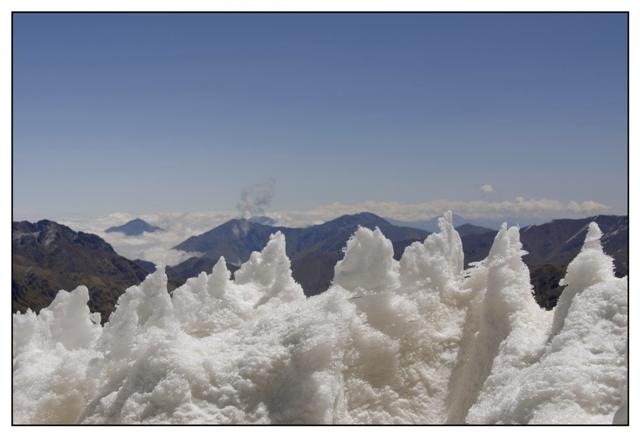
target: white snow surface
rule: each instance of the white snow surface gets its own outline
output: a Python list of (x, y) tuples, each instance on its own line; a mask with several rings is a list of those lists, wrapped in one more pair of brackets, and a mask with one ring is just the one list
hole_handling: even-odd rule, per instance
[(626, 420), (627, 335), (627, 279), (613, 276), (611, 259), (602, 252), (597, 225), (591, 224), (583, 250), (570, 265), (564, 280), (567, 286), (554, 312), (546, 312), (535, 304), (517, 228), (502, 226), (487, 259), (464, 271), (462, 244), (449, 212), (440, 221), (440, 232), (408, 247), (400, 261), (394, 261), (392, 245), (379, 230), (359, 229), (348, 242), (344, 258), (336, 266), (333, 286), (321, 295), (307, 298), (293, 279), (282, 233), (274, 234), (262, 252), (253, 254), (232, 279), (222, 258), (209, 274), (203, 272), (169, 295), (166, 276), (162, 269), (148, 276), (142, 284), (128, 288), (104, 327), (86, 305), (90, 294), (83, 285), (70, 292), (60, 291), (48, 309), (13, 316), (13, 389), (14, 423), (596, 423)]

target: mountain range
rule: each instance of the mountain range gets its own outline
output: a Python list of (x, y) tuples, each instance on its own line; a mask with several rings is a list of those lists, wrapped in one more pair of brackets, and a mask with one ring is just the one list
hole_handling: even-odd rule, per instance
[[(37, 311), (50, 303), (59, 289), (71, 290), (81, 283), (89, 287), (91, 310), (100, 312), (104, 322), (112, 311), (119, 295), (129, 286), (139, 283), (156, 266), (145, 260), (131, 261), (117, 254), (109, 244), (96, 235), (75, 231), (51, 221), (43, 220), (36, 223), (13, 222), (12, 229), (12, 311), (24, 311), (27, 307)], [(286, 236), (286, 251), (291, 261), (293, 277), (309, 296), (321, 293), (329, 287), (336, 262), (341, 259), (346, 242), (360, 225), (371, 229), (378, 227), (393, 244), (394, 258), (399, 259), (406, 247), (416, 241), (423, 241), (429, 234), (427, 230), (395, 225), (380, 217), (367, 212), (342, 216), (322, 224), (301, 228), (272, 226), (267, 218), (230, 220), (202, 234), (191, 237), (177, 245), (175, 249), (202, 254), (166, 269), (171, 290), (203, 271), (210, 271), (221, 255), (225, 257), (229, 269), (233, 272), (255, 251), (262, 250), (272, 233), (279, 231)], [(614, 257), (617, 277), (628, 274), (628, 216), (600, 216), (581, 219), (563, 219), (521, 228), (520, 235), (526, 255), (523, 260), (529, 266), (536, 299), (539, 305), (548, 309), (553, 308), (562, 290), (558, 283), (565, 273), (567, 264), (576, 256), (584, 240), (588, 224), (592, 221), (597, 222), (603, 233), (602, 241), (605, 252)], [(497, 231), (465, 222), (456, 227), (462, 239), (466, 264), (484, 259), (488, 254)]]
[[(340, 217), (322, 224), (303, 228), (291, 228), (268, 226), (241, 219), (231, 220), (205, 233), (190, 238), (176, 246), (175, 249), (202, 253), (201, 257), (194, 257), (176, 266), (167, 268), (167, 273), (172, 282), (180, 284), (201, 271), (209, 271), (220, 256), (224, 256), (231, 271), (236, 270), (242, 262), (246, 261), (253, 250), (261, 250), (271, 233), (278, 231), (284, 232), (287, 243), (287, 254), (291, 260), (293, 277), (301, 284), (306, 295), (315, 295), (327, 289), (333, 276), (333, 267), (342, 257), (342, 249), (353, 232), (361, 225), (370, 229), (378, 227), (394, 245), (394, 257), (398, 260), (406, 247), (416, 241), (423, 241), (429, 233), (423, 229), (395, 225), (369, 212)], [(528, 253), (523, 259), (529, 268), (537, 302), (546, 309), (553, 309), (562, 290), (559, 284), (569, 262), (577, 255), (584, 240), (588, 225), (592, 221), (597, 222), (604, 234), (602, 240), (605, 252), (613, 257), (617, 276), (628, 274), (628, 217), (600, 215), (582, 219), (559, 219), (540, 225), (532, 225), (521, 229), (520, 236), (524, 249)], [(454, 224), (462, 239), (466, 264), (484, 259), (488, 254), (497, 231), (492, 229), (467, 223), (460, 224), (461, 216), (454, 216)], [(425, 226), (433, 227), (434, 223), (424, 222)]]
[[(518, 225), (522, 226), (530, 224), (537, 223), (534, 218), (518, 217), (510, 216), (512, 217), (490, 218), (467, 218), (453, 213), (453, 224), (456, 228), (466, 224), (478, 226), (486, 229), (493, 230), (498, 230), (505, 221), (510, 225)], [(391, 218), (386, 218), (391, 224), (395, 225), (422, 229), (432, 233), (438, 231), (438, 216), (428, 220), (417, 220), (411, 221), (399, 220)]]
[[(537, 302), (543, 307), (549, 309), (554, 307), (563, 288), (558, 283), (565, 273), (567, 265), (578, 253), (584, 241), (589, 223), (595, 221), (603, 233), (602, 241), (604, 252), (613, 257), (616, 276), (621, 277), (628, 275), (628, 216), (599, 215), (581, 219), (558, 219), (544, 224), (527, 226), (520, 230), (520, 237), (524, 250), (529, 253), (522, 258), (529, 268)], [(466, 263), (482, 260), (487, 256), (497, 231), (482, 233), (462, 235)]]
[(376, 226), (392, 241), (394, 248), (394, 256), (397, 260), (407, 246), (415, 241), (424, 240), (429, 233), (423, 230), (391, 225), (387, 220), (370, 213), (342, 216), (322, 224), (301, 228), (293, 228), (270, 226), (244, 219), (233, 219), (207, 232), (190, 238), (174, 247), (178, 250), (203, 253), (200, 257), (191, 258), (176, 266), (167, 268), (167, 274), (172, 281), (180, 283), (204, 270), (209, 272), (220, 256), (224, 256), (232, 272), (248, 259), (252, 252), (262, 250), (272, 233), (279, 231), (285, 235), (287, 256), (291, 259), (293, 277), (301, 284), (307, 295), (315, 295), (327, 289), (333, 276), (333, 267), (343, 254), (342, 250), (350, 236), (361, 226), (374, 230)]

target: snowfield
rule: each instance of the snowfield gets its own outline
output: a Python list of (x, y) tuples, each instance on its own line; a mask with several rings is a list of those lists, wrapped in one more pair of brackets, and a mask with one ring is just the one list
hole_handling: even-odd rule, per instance
[(307, 298), (292, 277), (283, 234), (275, 234), (261, 253), (254, 253), (232, 279), (222, 258), (208, 275), (203, 272), (169, 295), (163, 268), (148, 276), (142, 284), (126, 289), (108, 323), (100, 327), (99, 316), (89, 313), (87, 287), (59, 292), (52, 304), (39, 312), (13, 315), (13, 418), (15, 423), (604, 423), (627, 422), (627, 279), (614, 277), (612, 260), (602, 252), (599, 227), (592, 222), (582, 250), (569, 266), (561, 299), (553, 313), (541, 309), (534, 301), (517, 228), (502, 226), (486, 259), (464, 270), (462, 243), (448, 212), (440, 221), (440, 232), (408, 247), (400, 261), (394, 261), (392, 243), (378, 230), (358, 229), (347, 244), (344, 259), (336, 264), (333, 286), (323, 294)]

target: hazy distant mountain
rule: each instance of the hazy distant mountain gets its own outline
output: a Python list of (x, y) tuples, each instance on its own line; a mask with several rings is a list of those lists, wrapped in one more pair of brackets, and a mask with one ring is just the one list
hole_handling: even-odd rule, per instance
[[(543, 219), (531, 217), (518, 217), (512, 216), (497, 218), (475, 218), (471, 219), (453, 214), (453, 223), (456, 228), (466, 224), (477, 226), (492, 230), (496, 230), (500, 228), (502, 224), (506, 222), (510, 226), (517, 225), (521, 227), (533, 224), (539, 224), (544, 223)], [(407, 221), (397, 220), (390, 218), (386, 218), (389, 222), (395, 225), (406, 226), (426, 230), (429, 232), (438, 232), (438, 217), (428, 220)]]
[(472, 235), (478, 235), (485, 234), (491, 232), (495, 232), (494, 230), (486, 227), (474, 225), (468, 223), (455, 227), (460, 236), (464, 237)]
[(393, 242), (396, 259), (402, 254), (404, 248), (415, 241), (422, 241), (428, 235), (426, 231), (404, 227), (394, 226), (384, 219), (369, 212), (352, 215), (346, 215), (319, 225), (310, 226), (305, 228), (292, 228), (268, 226), (242, 219), (231, 220), (203, 234), (189, 238), (174, 248), (179, 250), (204, 253), (199, 257), (190, 259), (176, 266), (167, 268), (168, 277), (179, 284), (203, 270), (210, 270), (220, 256), (224, 256), (232, 270), (248, 259), (252, 251), (262, 250), (271, 234), (278, 231), (283, 232), (286, 238), (287, 254), (291, 260), (293, 276), (302, 286), (308, 296), (324, 291), (328, 287), (332, 278), (335, 263), (343, 257), (342, 249), (346, 246), (346, 242), (360, 225), (371, 229), (377, 227)]
[(152, 262), (140, 259), (135, 259), (131, 262), (133, 262), (147, 272), (150, 273), (154, 272), (156, 269), (156, 264)]
[(76, 231), (47, 219), (34, 223), (25, 221), (12, 223), (12, 311), (24, 311), (28, 308), (37, 311), (49, 305), (61, 288), (70, 291), (82, 284), (89, 288), (90, 296), (89, 306), (92, 312), (100, 312), (104, 322), (112, 311), (118, 298), (128, 286), (137, 284), (145, 278), (147, 272), (128, 259), (118, 255), (109, 244), (96, 235)]
[[(453, 214), (453, 225), (461, 236), (484, 234), (490, 232), (496, 232), (500, 225), (492, 227), (481, 226), (473, 223), (461, 216)], [(386, 220), (390, 223), (397, 226), (402, 226), (425, 230), (430, 233), (439, 232), (438, 217), (428, 220), (404, 221), (387, 218)]]
[(224, 256), (229, 263), (238, 265), (247, 260), (251, 252), (262, 249), (268, 240), (271, 233), (276, 232), (279, 228), (252, 222), (244, 219), (233, 219), (218, 226), (202, 234), (191, 237), (176, 246), (175, 249), (187, 252), (197, 252), (202, 253), (204, 258), (208, 258), (216, 261), (220, 256)]
[[(439, 217), (435, 217), (429, 220), (422, 220), (408, 221), (398, 220), (391, 218), (386, 218), (387, 221), (392, 224), (397, 226), (401, 226), (425, 230), (430, 233), (438, 232), (439, 230), (438, 221)], [(464, 218), (456, 214), (453, 214), (453, 224), (456, 228), (461, 225), (471, 223), (471, 221)]]
[(142, 219), (136, 218), (120, 226), (116, 226), (106, 229), (106, 232), (110, 233), (113, 232), (120, 232), (125, 234), (129, 236), (140, 235), (146, 232), (152, 232), (161, 231), (164, 229), (150, 224)]

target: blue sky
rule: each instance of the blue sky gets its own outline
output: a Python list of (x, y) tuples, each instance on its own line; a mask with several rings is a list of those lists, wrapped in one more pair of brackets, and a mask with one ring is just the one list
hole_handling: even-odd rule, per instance
[[(624, 14), (15, 14), (13, 20), (14, 216), (36, 218), (129, 212), (233, 210), (243, 187), (275, 177), (277, 183), (272, 209), (308, 209), (335, 202), (390, 201), (404, 203), (428, 202), (435, 199), (511, 201), (517, 197), (599, 202), (610, 207), (609, 213), (626, 213), (627, 185), (627, 28)], [(495, 192), (483, 192), (481, 185), (490, 183)]]

